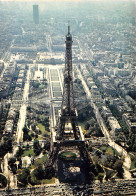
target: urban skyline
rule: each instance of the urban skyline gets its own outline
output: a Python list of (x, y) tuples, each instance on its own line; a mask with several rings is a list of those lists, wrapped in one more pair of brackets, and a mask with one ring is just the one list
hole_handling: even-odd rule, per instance
[[(0, 58), (0, 195), (40, 195), (105, 195), (136, 195), (136, 41), (136, 37), (135, 33), (136, 21), (135, 11), (136, 7), (134, 1), (115, 1), (110, 3), (103, 1), (73, 2), (75, 1), (63, 2), (59, 1), (44, 3), (46, 2), (4, 2), (0, 1)], [(36, 10), (33, 9), (36, 4)]]

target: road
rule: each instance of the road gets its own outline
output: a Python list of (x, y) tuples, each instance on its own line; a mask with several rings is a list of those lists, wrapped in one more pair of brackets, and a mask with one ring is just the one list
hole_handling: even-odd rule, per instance
[(5, 71), (8, 66), (8, 63), (4, 62), (4, 67), (0, 76), (0, 80), (3, 80), (3, 75)]
[[(20, 140), (21, 142), (23, 138), (23, 134), (22, 130), (25, 124), (26, 114), (27, 105), (29, 90), (29, 82), (30, 70), (28, 70), (27, 75), (25, 86), (24, 85), (23, 101), (22, 105), (20, 109), (20, 115), (17, 128), (16, 138), (16, 142), (19, 144)], [(16, 185), (17, 179), (16, 181), (16, 176), (14, 176), (12, 172), (9, 170), (8, 163), (9, 158), (14, 156), (18, 148), (17, 146), (13, 146), (13, 153), (8, 153), (4, 156), (3, 165), (3, 174), (8, 177), (6, 178), (9, 180), (9, 184), (11, 188), (15, 188), (17, 184)]]
[(105, 124), (103, 119), (102, 118), (100, 112), (99, 114), (99, 109), (97, 107), (93, 102), (91, 95), (91, 93), (82, 75), (80, 71), (77, 66), (77, 68), (78, 74), (80, 79), (81, 79), (84, 89), (86, 93), (87, 98), (90, 100), (91, 104), (92, 108), (93, 107), (96, 118), (99, 125), (104, 135), (108, 140), (108, 144), (114, 148), (114, 149), (118, 151), (118, 152), (124, 159), (123, 165), (124, 173), (124, 178), (127, 179), (131, 179), (132, 177), (131, 178), (131, 173), (129, 171), (131, 165), (131, 161), (130, 157), (125, 149), (124, 149), (113, 141), (111, 140), (108, 129)]
[(23, 133), (22, 130), (25, 124), (26, 112), (26, 106), (27, 108), (26, 104), (23, 103), (23, 104), (20, 109), (20, 115), (18, 123), (17, 132), (16, 136), (17, 134), (17, 140), (16, 141), (19, 145), (19, 142), (21, 142), (23, 137)]
[(21, 107), (20, 110), (19, 120), (18, 123), (16, 136), (17, 136), (16, 142), (19, 144), (19, 142), (21, 142), (23, 138), (23, 132), (22, 130), (25, 124), (26, 115), (27, 105), (29, 90), (29, 85), (30, 79), (29, 81), (30, 74), (30, 70), (28, 70), (27, 75), (26, 84), (25, 82), (23, 97), (23, 102)]
[(11, 153), (7, 153), (4, 157), (3, 162), (2, 166), (1, 164), (3, 171), (3, 173), (2, 173), (7, 179), (9, 183), (9, 187), (14, 188), (17, 186), (17, 179), (16, 175), (15, 175), (9, 170), (8, 161), (11, 156), (12, 158), (12, 154)]
[(136, 181), (134, 180), (120, 180), (118, 181), (112, 182), (106, 181), (103, 183), (94, 183), (90, 185), (72, 185), (65, 183), (66, 184), (61, 183), (57, 184), (36, 185), (32, 187), (21, 188), (15, 189), (10, 189), (9, 192), (6, 190), (0, 190), (0, 195), (6, 196), (9, 195), (22, 195), (27, 196), (37, 195), (41, 196), (46, 195), (51, 195), (49, 196), (56, 195), (63, 195), (68, 196), (68, 195), (72, 196), (79, 195), (93, 195), (92, 192), (92, 188), (93, 190), (94, 195), (134, 195), (132, 196), (136, 195)]
[[(25, 82), (23, 97), (23, 101), (22, 105), (20, 109), (20, 115), (18, 123), (16, 137), (16, 141), (18, 144), (22, 141), (23, 137), (23, 132), (22, 130), (25, 124), (26, 114), (27, 105), (29, 90), (29, 82), (30, 70), (28, 70), (27, 75), (26, 84)], [(9, 180), (9, 184), (11, 188), (15, 188), (17, 185), (17, 181), (16, 176), (14, 176), (12, 172), (9, 170), (8, 163), (9, 158), (14, 156), (15, 155), (17, 150), (18, 150), (18, 146), (13, 146), (13, 153), (8, 153), (4, 156), (3, 167), (3, 174), (8, 177), (6, 178)]]
[(52, 41), (51, 36), (52, 35), (48, 34), (46, 36), (47, 43), (47, 47), (50, 53), (52, 53)]

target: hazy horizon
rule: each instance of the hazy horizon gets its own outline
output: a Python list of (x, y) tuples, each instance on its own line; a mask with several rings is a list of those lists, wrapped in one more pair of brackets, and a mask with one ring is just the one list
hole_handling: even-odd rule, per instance
[(124, 2), (122, 1), (131, 2), (136, 2), (136, 0), (109, 0), (111, 1), (107, 0), (0, 0), (0, 2), (35, 2), (33, 3), (40, 2), (97, 2), (95, 1), (100, 2), (105, 2), (109, 3), (116, 2)]

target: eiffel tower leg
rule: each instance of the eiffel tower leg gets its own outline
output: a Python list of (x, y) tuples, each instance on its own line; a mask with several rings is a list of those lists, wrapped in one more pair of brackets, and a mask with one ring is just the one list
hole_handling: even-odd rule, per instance
[(72, 124), (72, 126), (74, 134), (75, 140), (78, 140), (79, 139), (77, 135), (77, 130), (75, 121), (73, 121)]
[(55, 162), (58, 156), (58, 153), (60, 149), (58, 145), (57, 147), (53, 147), (53, 149), (49, 152), (49, 156), (46, 162), (45, 167), (48, 168), (53, 168)]
[(81, 144), (83, 145), (78, 145), (78, 148), (80, 152), (82, 158), (83, 158), (87, 168), (88, 168), (89, 172), (90, 170), (91, 166), (90, 168), (92, 161), (89, 154), (85, 143)]
[(90, 185), (90, 181), (91, 183), (93, 179), (92, 178), (92, 172), (96, 171), (95, 170), (95, 168), (92, 168), (92, 161), (89, 154), (85, 143), (83, 144), (78, 146), (78, 148), (80, 152), (81, 157), (84, 159), (84, 170), (86, 178), (86, 183), (89, 183)]
[(59, 126), (57, 132), (56, 138), (59, 140), (61, 140), (63, 138), (64, 132), (65, 131), (61, 131), (65, 129), (65, 119), (63, 119), (63, 121), (62, 119), (60, 123), (59, 121)]

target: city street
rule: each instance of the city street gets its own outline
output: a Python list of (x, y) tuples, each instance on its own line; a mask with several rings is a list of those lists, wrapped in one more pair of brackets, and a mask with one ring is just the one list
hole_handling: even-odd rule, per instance
[[(18, 144), (22, 141), (23, 137), (23, 133), (22, 130), (25, 124), (26, 114), (27, 105), (29, 90), (29, 82), (30, 70), (28, 70), (27, 75), (25, 86), (24, 85), (23, 101), (22, 105), (20, 109), (20, 113), (17, 127), (16, 140), (16, 141)], [(3, 167), (3, 173), (7, 178), (8, 179), (10, 184), (9, 184), (11, 188), (15, 188), (17, 184), (17, 180), (15, 175), (13, 175), (13, 174), (9, 169), (8, 162), (9, 158), (14, 156), (15, 155), (17, 150), (18, 150), (18, 146), (16, 145), (17, 146), (13, 146), (13, 153), (8, 153), (4, 156)]]
[(8, 161), (10, 157), (14, 157), (12, 155), (12, 153), (7, 153), (4, 157), (2, 166), (4, 167), (2, 167), (3, 171), (3, 175), (5, 175), (8, 180), (9, 186), (12, 188), (16, 188), (17, 184), (17, 179), (16, 175), (15, 175), (9, 170)]
[(109, 132), (101, 116), (97, 107), (93, 102), (90, 91), (81, 73), (79, 69), (77, 67), (78, 75), (79, 73), (79, 78), (81, 79), (84, 89), (86, 93), (87, 98), (90, 99), (91, 103), (92, 108), (93, 107), (96, 118), (99, 125), (104, 135), (108, 140), (108, 144), (114, 148), (114, 149), (118, 151), (118, 152), (124, 159), (123, 165), (124, 173), (124, 178), (127, 179), (131, 179), (131, 173), (129, 171), (131, 165), (131, 161), (130, 157), (125, 149), (124, 149), (113, 141), (112, 141), (110, 137)]
[(135, 12), (136, 8), (136, 0), (111, 1), (73, 0), (60, 1), (54, 0), (49, 1), (13, 0), (0, 0), (0, 132), (0, 196), (15, 195), (62, 196), (91, 196), (95, 195), (99, 196), (106, 195), (136, 195), (136, 82), (136, 16)]
[(27, 75), (26, 82), (24, 87), (23, 100), (22, 107), (21, 105), (19, 119), (18, 123), (16, 136), (17, 136), (16, 142), (19, 144), (19, 142), (21, 142), (23, 138), (23, 134), (22, 130), (25, 124), (26, 115), (27, 105), (29, 90), (29, 85), (30, 79), (29, 81), (30, 74), (30, 70), (28, 70)]

